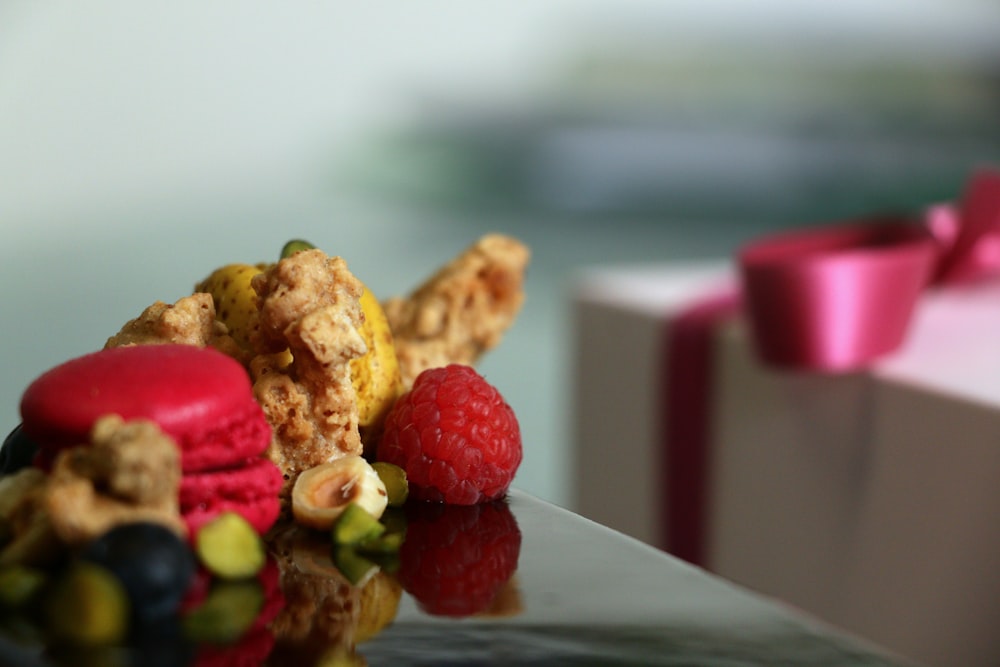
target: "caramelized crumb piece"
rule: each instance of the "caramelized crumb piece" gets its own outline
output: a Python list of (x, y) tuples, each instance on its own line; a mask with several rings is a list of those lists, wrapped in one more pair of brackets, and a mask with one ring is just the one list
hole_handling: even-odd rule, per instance
[(48, 479), (46, 474), (39, 469), (29, 467), (0, 479), (0, 517), (4, 530), (4, 540), (0, 556), (0, 566), (15, 565), (47, 565), (57, 558), (59, 551), (59, 543), (47, 514), (39, 509)]
[(98, 536), (114, 526), (126, 522), (149, 521), (163, 524), (183, 536), (187, 530), (179, 514), (178, 493), (181, 476), (180, 453), (174, 441), (164, 434), (151, 422), (140, 420), (124, 422), (118, 416), (106, 416), (97, 421), (92, 431), (92, 444), (64, 450), (56, 459), (44, 496), (44, 507), (59, 538), (69, 544), (81, 543)]
[(180, 299), (174, 305), (158, 301), (149, 306), (136, 318), (126, 323), (119, 332), (106, 341), (105, 348), (133, 345), (164, 344), (184, 344), (202, 347), (211, 346), (245, 363), (246, 355), (228, 333), (224, 324), (216, 319), (216, 314), (211, 294), (197, 293)]
[(425, 369), (456, 363), (471, 365), (485, 352), (496, 346), (519, 312), (524, 300), (524, 277), (530, 254), (527, 247), (513, 238), (492, 233), (484, 237), (438, 271), (406, 298), (392, 298), (384, 302), (383, 306), (390, 324), (405, 386), (409, 388), (417, 375)]
[[(262, 406), (275, 433), (267, 455), (283, 470), (286, 482), (280, 495), (287, 502), (294, 481), (302, 471), (349, 454), (361, 454), (362, 448), (358, 427), (359, 412), (350, 374), (350, 361), (366, 352), (367, 348), (358, 330), (363, 317), (359, 301), (364, 286), (350, 273), (342, 257), (329, 257), (319, 250), (306, 250), (284, 259), (254, 278), (252, 284), (258, 294), (260, 325), (255, 345), (261, 353), (250, 364), (255, 396)], [(281, 351), (290, 350), (291, 360)]]

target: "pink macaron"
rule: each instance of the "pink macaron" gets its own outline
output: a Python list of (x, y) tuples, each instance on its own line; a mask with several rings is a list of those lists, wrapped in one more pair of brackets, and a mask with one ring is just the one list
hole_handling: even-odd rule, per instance
[(42, 374), (24, 392), (20, 406), (24, 433), (39, 446), (35, 464), (46, 468), (62, 449), (89, 442), (90, 429), (99, 417), (114, 413), (125, 419), (147, 419), (154, 422), (179, 445), (182, 460), (181, 511), (193, 530), (221, 511), (232, 510), (241, 513), (263, 534), (274, 522), (279, 512), (278, 492), (283, 482), (279, 468), (262, 456), (271, 441), (271, 429), (259, 404), (255, 401), (247, 372), (237, 361), (213, 349), (182, 345), (148, 345), (112, 348), (72, 359)]

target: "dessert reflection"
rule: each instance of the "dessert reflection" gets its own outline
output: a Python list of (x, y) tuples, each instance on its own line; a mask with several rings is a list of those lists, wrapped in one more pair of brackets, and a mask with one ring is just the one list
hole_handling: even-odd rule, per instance
[[(521, 609), (521, 599), (515, 578), (522, 537), (512, 512), (504, 501), (470, 506), (413, 503), (389, 519), (392, 529), (406, 533), (397, 553), (353, 555), (369, 563), (359, 572), (356, 559), (344, 566), (343, 555), (333, 548), (327, 535), (290, 526), (273, 535), (270, 541), (273, 561), (279, 574), (283, 605), (268, 624), (272, 644), (264, 665), (364, 665), (364, 644), (377, 639), (396, 619), (404, 595), (411, 596), (420, 610), (429, 615), (454, 618), (516, 615)], [(244, 638), (234, 648), (233, 659), (243, 646)]]
[[(272, 625), (287, 605), (282, 588), (282, 571), (276, 559), (270, 557), (261, 572), (252, 581), (221, 582), (205, 575), (196, 583), (185, 602), (187, 637), (198, 636), (197, 626), (201, 626), (203, 632), (211, 629), (212, 635), (206, 636), (198, 644), (191, 664), (195, 667), (220, 667), (224, 665), (258, 665), (264, 663), (273, 650), (275, 642)], [(201, 614), (200, 623), (195, 614)]]
[[(515, 519), (505, 502), (465, 506), (429, 504), (416, 505), (408, 514), (407, 536), (401, 548), (399, 578), (404, 588), (425, 612), (434, 615), (460, 617), (491, 612), (493, 606), (516, 571), (521, 542), (521, 535)], [(508, 591), (504, 598), (510, 603)]]
[(178, 614), (135, 627), (124, 644), (86, 645), (48, 642), (38, 626), (18, 614), (0, 615), (3, 638), (21, 646), (38, 646), (37, 665), (118, 665), (219, 667), (261, 665), (346, 666), (367, 664), (364, 653), (384, 636), (388, 642), (398, 615), (406, 620), (397, 627), (397, 635), (423, 626), (420, 616), (450, 619), (515, 617), (523, 608), (516, 575), (522, 539), (518, 525), (505, 500), (468, 506), (416, 502), (391, 510), (381, 518), (389, 535), (400, 534), (401, 540), (381, 540), (393, 549), (371, 549), (359, 544), (347, 555), (328, 532), (305, 529), (295, 524), (282, 524), (268, 535), (268, 559), (264, 568), (250, 579), (224, 580), (200, 569), (184, 597)]

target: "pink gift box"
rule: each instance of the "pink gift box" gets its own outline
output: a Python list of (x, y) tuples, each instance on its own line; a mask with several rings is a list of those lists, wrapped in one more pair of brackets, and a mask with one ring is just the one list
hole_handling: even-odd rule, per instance
[[(985, 280), (971, 284), (930, 289), (920, 297), (901, 346), (862, 370), (833, 374), (781, 370), (759, 361), (743, 315), (722, 318), (710, 331), (711, 393), (708, 399), (707, 469), (698, 484), (705, 492), (701, 531), (704, 567), (739, 583), (784, 600), (905, 655), (929, 664), (994, 665), (1000, 652), (1000, 532), (995, 513), (1000, 507), (1000, 280)], [(665, 414), (666, 350), (678, 312), (735, 280), (731, 266), (697, 265), (595, 269), (579, 276), (573, 298), (575, 320), (573, 422), (576, 462), (574, 510), (655, 546), (665, 547), (671, 519), (688, 508), (668, 505), (688, 500), (671, 493), (664, 430), (679, 415)]]

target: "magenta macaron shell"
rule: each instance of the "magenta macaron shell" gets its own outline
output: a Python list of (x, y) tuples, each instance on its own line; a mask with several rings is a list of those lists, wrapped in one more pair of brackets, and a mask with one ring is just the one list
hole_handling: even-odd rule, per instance
[(242, 466), (209, 472), (185, 474), (181, 481), (178, 499), (181, 513), (192, 535), (196, 534), (201, 525), (214, 516), (224, 511), (235, 511), (243, 515), (259, 533), (264, 533), (275, 523), (280, 510), (277, 498), (284, 481), (282, 473), (270, 460), (259, 457), (248, 461)]
[(262, 453), (270, 442), (270, 428), (259, 405), (253, 398), (249, 377), (243, 367), (233, 359), (213, 349), (182, 345), (143, 345), (108, 349), (73, 359), (51, 369), (36, 379), (23, 394), (20, 407), (25, 434), (35, 442), (43, 453), (53, 456), (63, 448), (88, 442), (90, 430), (98, 417), (114, 413), (125, 419), (143, 418), (153, 421), (177, 442), (182, 452), (182, 464), (185, 472), (225, 466)]
[(20, 408), (24, 433), (39, 446), (36, 464), (46, 468), (63, 448), (86, 444), (94, 422), (103, 415), (116, 414), (125, 419), (149, 419), (177, 442), (181, 453), (183, 475), (179, 492), (180, 511), (193, 535), (202, 524), (223, 511), (234, 511), (241, 514), (262, 534), (276, 521), (279, 513), (278, 493), (284, 481), (280, 470), (262, 455), (271, 441), (271, 429), (259, 404), (254, 399), (248, 374), (237, 361), (213, 349), (182, 345), (150, 345), (106, 349), (65, 362), (38, 377), (23, 394)]

